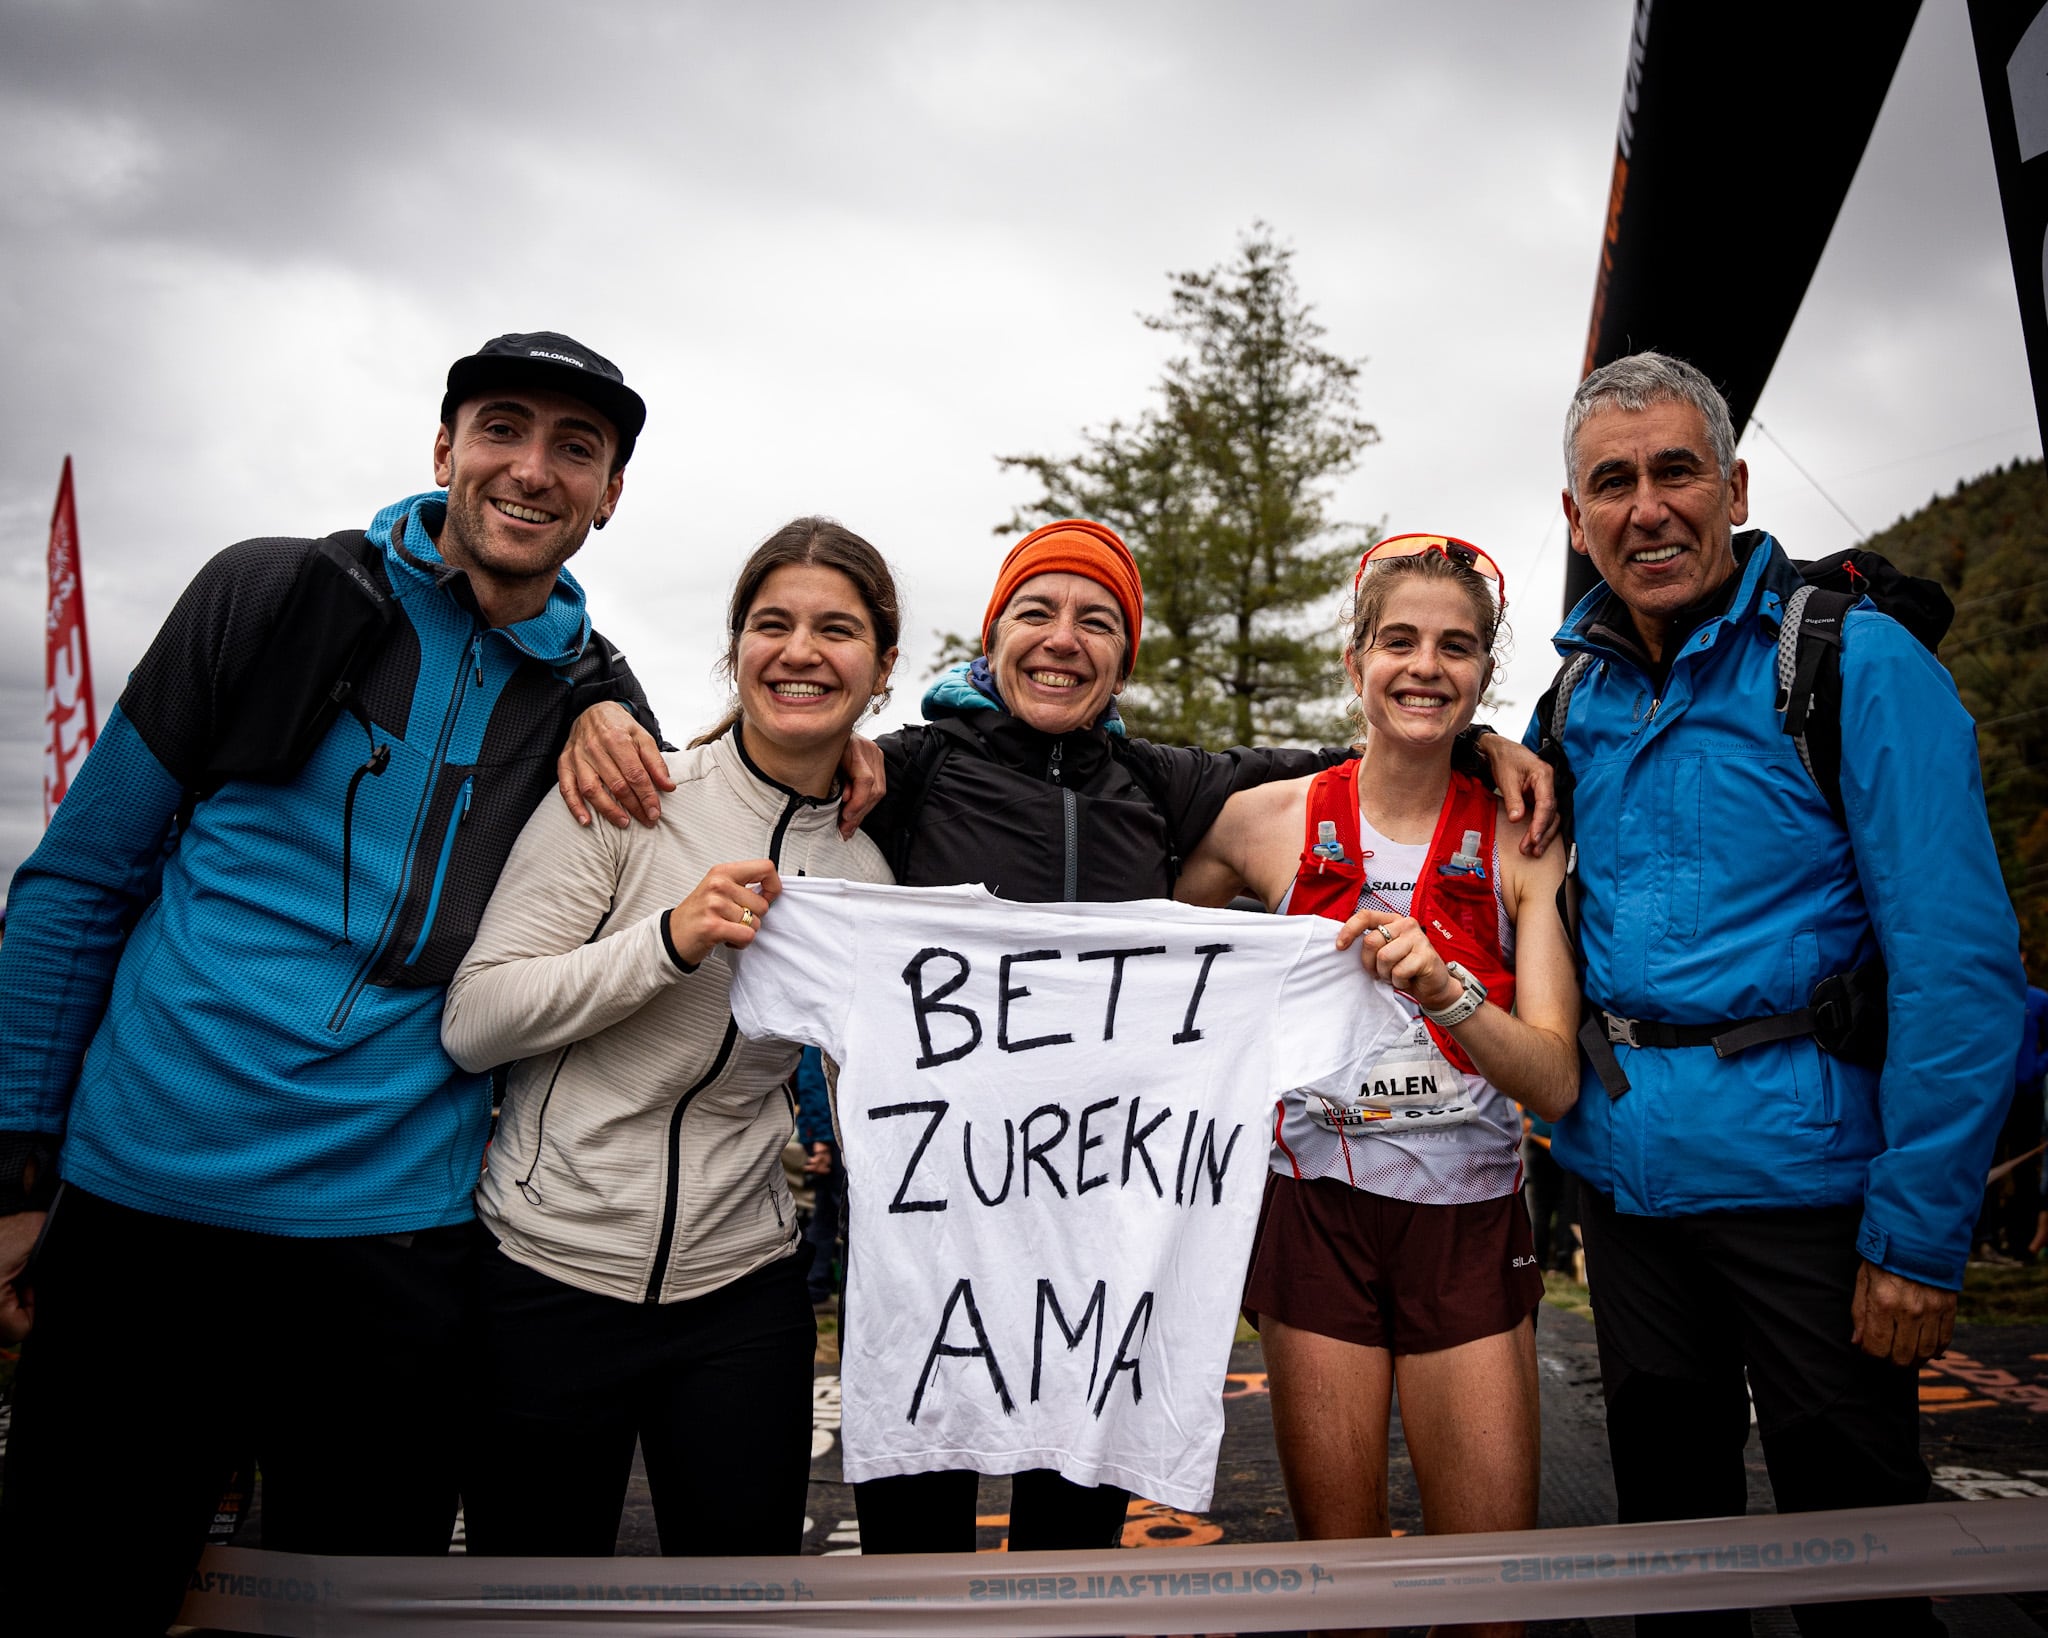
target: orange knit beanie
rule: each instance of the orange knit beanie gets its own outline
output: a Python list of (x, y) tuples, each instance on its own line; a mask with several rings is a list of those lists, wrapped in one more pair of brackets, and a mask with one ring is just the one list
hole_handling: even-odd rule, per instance
[(983, 620), (983, 644), (986, 652), (995, 622), (1022, 584), (1037, 575), (1062, 572), (1077, 574), (1104, 586), (1116, 601), (1124, 617), (1127, 632), (1126, 675), (1134, 665), (1142, 628), (1143, 590), (1138, 568), (1126, 543), (1109, 527), (1089, 520), (1067, 519), (1048, 524), (1023, 537), (1008, 553), (999, 571)]

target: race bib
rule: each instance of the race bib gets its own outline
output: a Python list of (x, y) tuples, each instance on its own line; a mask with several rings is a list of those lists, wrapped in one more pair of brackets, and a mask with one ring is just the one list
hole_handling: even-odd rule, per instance
[(1331, 1078), (1303, 1091), (1303, 1101), (1309, 1120), (1328, 1131), (1353, 1137), (1369, 1132), (1374, 1136), (1398, 1137), (1402, 1132), (1439, 1129), (1462, 1124), (1474, 1118), (1477, 1108), (1464, 1077), (1438, 1050), (1424, 1025), (1418, 1019), (1410, 1035), (1375, 1061), (1360, 1080)]

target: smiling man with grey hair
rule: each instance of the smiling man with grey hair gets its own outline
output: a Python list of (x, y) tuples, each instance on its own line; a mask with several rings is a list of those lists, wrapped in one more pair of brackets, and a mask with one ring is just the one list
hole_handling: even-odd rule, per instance
[[(1923, 1501), (1930, 1481), (1917, 1449), (1916, 1366), (1946, 1346), (1988, 1160), (2005, 1110), (2022, 993), (2016, 925), (1986, 823), (1971, 720), (1933, 653), (1866, 599), (1847, 609), (1839, 633), (1839, 788), (1809, 767), (1779, 715), (1780, 637), (1806, 581), (1769, 534), (1747, 531), (1748, 479), (1720, 393), (1689, 363), (1647, 352), (1605, 365), (1582, 383), (1567, 419), (1565, 511), (1572, 543), (1605, 577), (1569, 616), (1556, 641), (1567, 662), (1530, 732), (1573, 771), (1588, 1060), (1577, 1105), (1556, 1124), (1553, 1155), (1583, 1180), (1583, 1222), (1621, 1520), (1741, 1514), (1746, 1504), (1742, 1456), (1752, 1395), (1778, 1506), (1786, 1511)], [(1940, 1632), (1925, 1601), (1801, 1607), (1806, 1633)], [(1748, 1633), (1746, 1614), (1640, 1618), (1638, 1632)]]

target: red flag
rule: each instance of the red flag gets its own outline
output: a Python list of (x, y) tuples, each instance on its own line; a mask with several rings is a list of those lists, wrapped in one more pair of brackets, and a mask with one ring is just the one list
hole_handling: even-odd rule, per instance
[(46, 719), (48, 731), (44, 772), (45, 824), (64, 796), (97, 735), (77, 534), (71, 459), (66, 455), (51, 524), (48, 553), (48, 596), (46, 630)]

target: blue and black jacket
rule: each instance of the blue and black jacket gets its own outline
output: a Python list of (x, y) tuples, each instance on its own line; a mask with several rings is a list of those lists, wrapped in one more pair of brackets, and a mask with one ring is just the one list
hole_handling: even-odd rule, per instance
[(1611, 1099), (1588, 1066), (1576, 1106), (1556, 1123), (1554, 1157), (1632, 1215), (1671, 1216), (1715, 1211), (1862, 1204), (1858, 1251), (1869, 1262), (1935, 1287), (1959, 1287), (1991, 1153), (2009, 1101), (2023, 990), (2016, 925), (1988, 828), (1972, 723), (1942, 665), (1898, 623), (1864, 601), (1844, 618), (1841, 660), (1842, 821), (1833, 816), (1776, 711), (1778, 626), (1799, 574), (1768, 534), (1737, 538), (1739, 573), (1726, 607), (1683, 636), (1661, 677), (1636, 643), (1626, 611), (1603, 585), (1578, 604), (1555, 639), (1559, 652), (1596, 658), (1571, 695), (1562, 738), (1576, 782), (1574, 804), (1585, 994), (1621, 1017), (1704, 1025), (1785, 1014), (1805, 1005), (1816, 981), (1883, 956), (1888, 973), (1889, 1046), (1881, 1071), (1821, 1053), (1810, 1036), (1766, 1043), (1722, 1061), (1711, 1047), (1615, 1048), (1633, 1090)]
[(459, 1070), (439, 1044), (444, 988), (466, 952), (514, 838), (555, 782), (554, 764), (576, 713), (602, 697), (622, 698), (653, 728), (637, 685), (590, 627), (580, 586), (564, 572), (540, 615), (504, 628), (485, 624), (464, 575), (444, 564), (435, 545), (446, 497), (438, 491), (387, 506), (368, 531), (400, 615), (357, 691), (363, 717), (341, 715), (287, 783), (230, 782), (178, 817), (312, 543), (262, 538), (227, 548), (194, 578), (135, 672), (44, 838), (13, 880), (0, 976), (0, 1171), (13, 1181), (25, 1148), (62, 1142), (61, 1175), (93, 1193), (140, 1210), (274, 1235), (333, 1236), (408, 1232), (467, 1220), (489, 1123), (489, 1077)]

